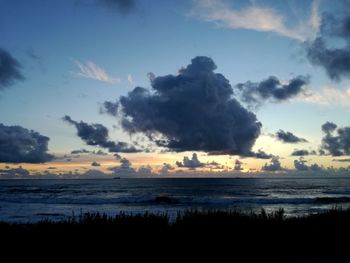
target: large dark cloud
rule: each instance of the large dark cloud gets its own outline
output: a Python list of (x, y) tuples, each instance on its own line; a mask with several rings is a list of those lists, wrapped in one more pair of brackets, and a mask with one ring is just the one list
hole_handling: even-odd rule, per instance
[(350, 15), (348, 11), (345, 16), (343, 12), (338, 12), (339, 16), (337, 17), (333, 15), (325, 13), (322, 17), (320, 31), (316, 39), (308, 43), (307, 44), (307, 57), (313, 65), (320, 66), (324, 68), (331, 79), (336, 80), (346, 77), (346, 78), (350, 77)]
[(53, 155), (47, 153), (48, 149), (48, 144), (49, 138), (38, 133), (32, 130), (26, 129), (20, 126), (6, 126), (0, 123), (0, 162), (11, 163), (43, 163), (49, 161), (53, 159)]
[(278, 78), (274, 76), (270, 76), (269, 78), (260, 82), (253, 82), (249, 81), (245, 83), (240, 83), (236, 85), (236, 87), (242, 101), (251, 107), (256, 107), (260, 106), (263, 102), (271, 100), (271, 101), (278, 102), (284, 101), (294, 97), (305, 91), (304, 90), (304, 86), (309, 83), (309, 77), (301, 76), (296, 77), (290, 80), (287, 84), (283, 84)]
[(285, 143), (294, 143), (292, 144), (299, 143), (304, 143), (309, 142), (306, 139), (298, 137), (292, 133), (290, 132), (286, 132), (282, 130), (278, 130), (280, 131), (276, 132), (275, 137), (279, 140)]
[(21, 72), (22, 65), (7, 51), (1, 48), (0, 49), (0, 91), (9, 86), (13, 84), (14, 84), (14, 82), (19, 80), (23, 80), (24, 78)]
[(337, 125), (331, 122), (326, 122), (326, 123), (322, 125), (322, 130), (325, 134), (325, 135), (322, 140), (321, 150), (325, 151), (326, 154), (330, 154), (333, 156), (335, 156), (350, 155), (350, 127), (348, 127), (338, 128)]
[(107, 8), (112, 9), (110, 10), (116, 11), (120, 13), (125, 14), (129, 13), (135, 9), (135, 0), (96, 0), (96, 2)]
[[(151, 82), (151, 91), (141, 87), (137, 87), (125, 96), (120, 97), (119, 103), (122, 111), (121, 122), (123, 129), (131, 134), (140, 133), (147, 135), (149, 139), (158, 145), (177, 152), (186, 151), (203, 151), (212, 154), (253, 155), (251, 149), (260, 134), (261, 124), (253, 113), (245, 109), (236, 99), (232, 98), (233, 91), (229, 82), (222, 74), (214, 73), (216, 66), (212, 59), (203, 56), (194, 58), (188, 66), (180, 70), (178, 75), (168, 75), (154, 78)], [(111, 111), (106, 109), (107, 113)]]
[(108, 149), (111, 152), (123, 152), (128, 153), (139, 152), (136, 148), (124, 142), (115, 142), (109, 140), (109, 133), (107, 128), (101, 124), (89, 124), (82, 121), (78, 122), (73, 120), (67, 115), (63, 117), (63, 120), (75, 126), (77, 130), (77, 134), (87, 145), (98, 146)]
[(281, 166), (281, 164), (278, 156), (274, 156), (270, 161), (270, 163), (265, 163), (263, 167), (262, 166), (262, 170), (267, 171), (278, 171), (284, 169)]

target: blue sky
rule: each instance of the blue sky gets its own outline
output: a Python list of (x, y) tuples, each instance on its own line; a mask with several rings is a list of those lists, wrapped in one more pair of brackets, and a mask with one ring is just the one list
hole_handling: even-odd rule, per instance
[[(342, 1), (257, 1), (209, 1), (156, 1), (138, 0), (132, 1), (134, 5), (128, 12), (110, 8), (103, 1), (87, 0), (42, 1), (0, 0), (0, 26), (1, 38), (0, 47), (7, 50), (20, 62), (25, 79), (0, 92), (0, 118), (4, 125), (19, 125), (49, 137), (49, 151), (54, 154), (64, 154), (78, 148), (99, 149), (87, 146), (76, 134), (76, 130), (62, 121), (63, 115), (69, 115), (75, 120), (91, 123), (100, 123), (109, 128), (111, 139), (131, 142), (128, 134), (120, 128), (112, 128), (119, 122), (117, 118), (100, 113), (99, 109), (104, 101), (117, 99), (120, 95), (125, 95), (136, 86), (151, 87), (147, 74), (151, 72), (158, 76), (176, 74), (181, 67), (186, 67), (195, 56), (209, 56), (218, 67), (216, 71), (221, 73), (234, 85), (248, 81), (259, 82), (271, 76), (287, 81), (299, 75), (310, 76), (311, 80), (306, 88), (316, 94), (310, 97), (300, 96), (281, 102), (268, 102), (254, 111), (258, 119), (263, 125), (262, 134), (257, 140), (255, 149), (259, 148), (284, 158), (283, 165), (292, 168), (292, 162), (295, 158), (288, 155), (293, 148), (318, 149), (322, 138), (321, 124), (331, 121), (342, 127), (349, 125), (350, 95), (345, 92), (350, 86), (349, 80), (345, 78), (338, 82), (330, 79), (323, 68), (314, 66), (305, 58), (304, 41), (315, 37), (309, 22), (312, 17), (312, 8), (317, 5), (317, 15), (321, 16), (323, 10), (331, 11), (342, 5)], [(277, 142), (269, 136), (280, 129), (289, 131), (310, 141), (305, 145), (288, 145)], [(104, 72), (107, 79), (84, 75), (79, 65), (87, 70), (89, 63)], [(266, 21), (266, 17), (256, 21), (250, 16), (249, 7), (258, 15), (272, 14), (281, 19), (283, 27), (274, 21)], [(171, 163), (191, 153), (164, 154)], [(329, 166), (332, 156), (327, 161), (317, 156), (311, 156), (310, 160)], [(221, 14), (222, 20), (215, 18), (215, 12), (221, 13), (223, 4), (230, 13)], [(218, 160), (229, 164), (228, 156), (217, 159), (205, 156), (204, 160)], [(157, 154), (158, 161), (152, 159), (152, 165), (163, 165), (161, 154)], [(259, 166), (267, 160), (250, 160), (252, 166)], [(130, 160), (147, 154), (127, 155)], [(274, 24), (264, 30), (261, 22)], [(294, 30), (298, 24), (304, 30)], [(343, 94), (341, 101), (337, 103), (337, 98)], [(236, 21), (234, 16), (243, 16)]]

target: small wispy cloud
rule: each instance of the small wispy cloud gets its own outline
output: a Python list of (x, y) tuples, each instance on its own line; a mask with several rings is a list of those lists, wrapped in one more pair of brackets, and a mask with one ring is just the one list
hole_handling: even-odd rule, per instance
[(310, 13), (310, 18), (304, 21), (299, 21), (294, 27), (287, 26), (286, 19), (279, 11), (269, 7), (258, 6), (254, 2), (248, 6), (239, 10), (234, 8), (224, 0), (193, 0), (194, 4), (191, 14), (206, 22), (212, 22), (219, 26), (234, 29), (243, 29), (254, 30), (264, 32), (273, 32), (273, 33), (300, 41), (304, 41), (315, 36), (320, 26), (320, 21), (318, 9), (319, 4), (318, 0), (314, 0), (312, 3)]
[(298, 101), (302, 101), (302, 102), (321, 105), (330, 106), (334, 105), (337, 106), (349, 107), (350, 105), (350, 87), (345, 89), (339, 89), (329, 86), (325, 86), (318, 90), (307, 90), (309, 91), (305, 95), (298, 98), (297, 99)]
[(74, 74), (77, 75), (77, 76), (96, 80), (113, 84), (120, 83), (122, 79), (118, 78), (114, 78), (107, 74), (105, 70), (94, 63), (90, 61), (83, 63), (77, 60), (74, 60), (75, 65), (76, 65), (79, 70), (79, 71)]
[(130, 84), (133, 84), (134, 82), (133, 78), (131, 74), (128, 74), (127, 79)]

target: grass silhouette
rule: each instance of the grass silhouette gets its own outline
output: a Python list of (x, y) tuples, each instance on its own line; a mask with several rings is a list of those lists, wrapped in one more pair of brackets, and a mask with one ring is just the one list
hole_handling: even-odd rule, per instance
[[(335, 208), (326, 212), (299, 217), (286, 217), (283, 208), (273, 212), (262, 211), (255, 213), (236, 210), (226, 211), (215, 210), (205, 211), (187, 211), (178, 215), (175, 220), (170, 220), (168, 214), (152, 214), (148, 213), (133, 215), (122, 213), (112, 217), (98, 213), (86, 213), (60, 221), (43, 220), (37, 223), (20, 224), (16, 223), (0, 223), (1, 238), (12, 242), (20, 241), (29, 243), (34, 240), (49, 242), (56, 242), (63, 239), (65, 244), (80, 244), (111, 245), (120, 250), (128, 244), (147, 246), (151, 249), (162, 249), (177, 248), (190, 249), (193, 253), (194, 245), (212, 251), (216, 248), (222, 251), (226, 248), (233, 253), (235, 258), (244, 257), (244, 262), (259, 258), (258, 262), (350, 262), (350, 250), (347, 240), (350, 235), (350, 210), (344, 210), (340, 208)], [(282, 259), (295, 260), (317, 257), (317, 261), (277, 261)], [(320, 261), (327, 258), (331, 261)], [(110, 244), (108, 240), (114, 240)]]

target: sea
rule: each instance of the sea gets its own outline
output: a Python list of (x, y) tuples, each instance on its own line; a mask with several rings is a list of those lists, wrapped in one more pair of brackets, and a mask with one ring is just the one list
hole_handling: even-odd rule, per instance
[(60, 220), (79, 216), (85, 213), (102, 213), (112, 216), (122, 213), (131, 214), (153, 213), (158, 214), (168, 214), (170, 220), (187, 210), (238, 210), (244, 212), (257, 212), (263, 208), (269, 212), (283, 208), (287, 216), (298, 216), (320, 212), (335, 208), (350, 208), (350, 177), (338, 178), (320, 177), (295, 178), (286, 176), (282, 178), (275, 177), (271, 178), (135, 178), (76, 180), (63, 179), (59, 180), (0, 180), (0, 221), (7, 222), (37, 222), (41, 220)]

